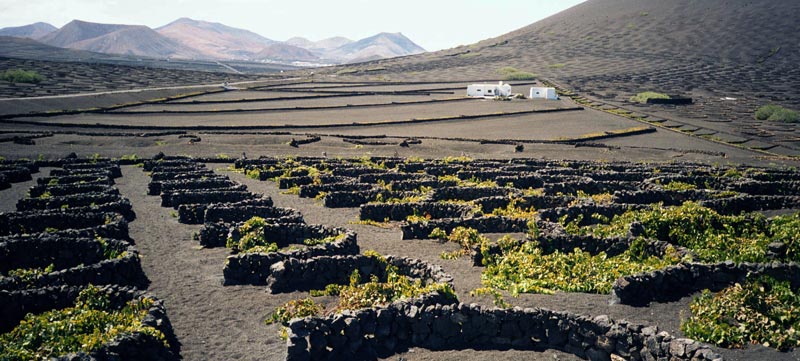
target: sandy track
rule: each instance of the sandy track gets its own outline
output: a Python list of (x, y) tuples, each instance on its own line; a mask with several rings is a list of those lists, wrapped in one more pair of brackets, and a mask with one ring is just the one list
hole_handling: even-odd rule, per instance
[(181, 345), (181, 352), (185, 360), (246, 360), (281, 359), (285, 357), (285, 344), (276, 335), (276, 327), (267, 327), (263, 323), (268, 310), (296, 296), (291, 294), (272, 296), (267, 295), (263, 287), (247, 286), (221, 286), (223, 263), (228, 251), (224, 249), (200, 249), (198, 243), (192, 239), (192, 235), (201, 226), (179, 224), (177, 219), (170, 216), (172, 209), (160, 207), (160, 197), (146, 195), (146, 185), (150, 180), (140, 168), (124, 167), (124, 177), (119, 179), (117, 186), (122, 195), (131, 199), (138, 219), (130, 224), (130, 233), (142, 255), (142, 266), (151, 283), (147, 289), (165, 301), (169, 316)]

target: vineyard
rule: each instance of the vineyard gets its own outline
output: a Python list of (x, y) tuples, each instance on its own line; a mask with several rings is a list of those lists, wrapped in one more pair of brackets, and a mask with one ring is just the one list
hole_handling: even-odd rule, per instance
[[(148, 184), (130, 184), (155, 203), (176, 222), (197, 230), (186, 240), (197, 246), (193, 252), (221, 249), (228, 255), (216, 261), (224, 292), (241, 287), (265, 288), (272, 307), (262, 307), (262, 328), (279, 328), (270, 337), (284, 339), (286, 360), (385, 358), (416, 348), (432, 350), (553, 350), (592, 360), (666, 358), (692, 360), (718, 360), (722, 351), (757, 344), (786, 352), (798, 345), (796, 308), (799, 293), (800, 221), (800, 178), (794, 171), (780, 168), (720, 167), (695, 164), (642, 164), (613, 162), (472, 159), (464, 156), (435, 159), (377, 157), (341, 158), (313, 157), (197, 158), (159, 155), (152, 159), (67, 158), (58, 160), (2, 161), (7, 180), (32, 184), (13, 212), (0, 213), (0, 293), (3, 315), (1, 356), (9, 360), (76, 355), (97, 359), (112, 357), (174, 359), (180, 356), (181, 337), (176, 335), (167, 316), (171, 307), (145, 291), (150, 283), (128, 225), (137, 223), (137, 204), (124, 197), (114, 183), (125, 174), (144, 173)], [(691, 297), (677, 336), (656, 327), (601, 315), (590, 316), (558, 309), (512, 307), (525, 294), (604, 294), (612, 307), (650, 307)], [(433, 255), (387, 255), (363, 248), (364, 241), (351, 228), (391, 231), (399, 235), (393, 242), (429, 242), (447, 249)], [(350, 226), (307, 223), (302, 211), (276, 205), (275, 197), (308, 199), (318, 208), (356, 211)], [(465, 261), (480, 275), (480, 286), (460, 290), (462, 273), (450, 273), (453, 263)], [(270, 183), (277, 192), (266, 195), (250, 188)], [(464, 303), (462, 297), (494, 304)]]

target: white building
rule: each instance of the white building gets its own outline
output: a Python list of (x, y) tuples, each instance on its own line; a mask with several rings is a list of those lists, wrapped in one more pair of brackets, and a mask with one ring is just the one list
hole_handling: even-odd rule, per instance
[(532, 87), (530, 90), (530, 94), (529, 99), (538, 99), (557, 100), (559, 99), (557, 94), (555, 88), (549, 87)]
[(507, 97), (511, 95), (512, 88), (510, 84), (505, 84), (504, 85), (502, 81), (497, 84), (472, 84), (467, 87), (467, 97), (485, 97), (493, 98), (498, 96)]

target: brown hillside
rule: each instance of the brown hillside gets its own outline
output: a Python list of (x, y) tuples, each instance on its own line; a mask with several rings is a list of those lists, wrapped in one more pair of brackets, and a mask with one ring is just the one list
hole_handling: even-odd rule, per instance
[(255, 60), (266, 60), (289, 61), (307, 61), (309, 62), (318, 61), (320, 58), (310, 51), (303, 48), (283, 43), (276, 43), (267, 46), (261, 51), (251, 57)]
[(248, 59), (254, 54), (259, 52), (266, 46), (275, 42), (247, 30), (230, 27), (222, 24), (186, 18), (182, 18), (155, 30), (160, 34), (185, 46), (197, 50), (207, 58), (230, 59)]
[(74, 20), (60, 29), (45, 36), (39, 41), (53, 46), (111, 54), (121, 54), (139, 56), (158, 57), (195, 58), (199, 56), (198, 52), (163, 36), (146, 26), (136, 25), (101, 24)]

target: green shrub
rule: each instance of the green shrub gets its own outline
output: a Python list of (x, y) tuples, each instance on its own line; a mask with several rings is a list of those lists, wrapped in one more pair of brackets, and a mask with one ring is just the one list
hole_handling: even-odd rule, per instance
[(263, 230), (268, 224), (264, 218), (258, 217), (253, 217), (241, 225), (238, 230), (241, 236), (238, 242), (231, 237), (226, 240), (226, 247), (230, 248), (235, 251), (246, 253), (265, 253), (274, 252), (278, 250), (277, 244), (269, 242), (265, 239)]
[(250, 170), (247, 170), (245, 173), (246, 177), (256, 180), (260, 180), (260, 169), (256, 168)]
[(94, 286), (90, 286), (79, 293), (74, 307), (49, 311), (39, 314), (29, 314), (10, 332), (0, 335), (0, 360), (41, 360), (79, 352), (88, 353), (98, 349), (104, 344), (108, 343), (119, 336), (140, 333), (161, 341), (168, 347), (165, 335), (153, 327), (142, 325), (142, 321), (154, 301), (148, 298), (130, 301), (122, 309), (116, 310), (109, 307), (111, 303), (107, 295)]
[(523, 202), (523, 199), (517, 198), (512, 198), (508, 205), (502, 208), (497, 208), (492, 211), (492, 215), (496, 216), (500, 216), (510, 218), (532, 219), (536, 216), (537, 212), (534, 207), (525, 207), (518, 204)]
[(279, 307), (269, 315), (265, 322), (267, 324), (279, 323), (286, 326), (291, 319), (319, 315), (322, 311), (322, 307), (318, 305), (310, 298), (306, 298), (304, 299), (292, 300)]
[(643, 247), (634, 247), (620, 255), (610, 258), (604, 253), (593, 255), (576, 248), (570, 253), (555, 252), (550, 254), (544, 254), (542, 249), (534, 242), (524, 242), (520, 245), (506, 240), (501, 256), (493, 256), (485, 254), (485, 268), (481, 277), (484, 288), (509, 291), (514, 297), (520, 293), (539, 293), (550, 294), (558, 290), (569, 292), (609, 293), (614, 282), (620, 277), (659, 269), (678, 263), (678, 259), (673, 252), (668, 251), (664, 258), (644, 255), (639, 250)]
[(784, 122), (793, 123), (800, 121), (800, 114), (796, 111), (784, 108), (778, 105), (772, 104), (768, 104), (770, 105), (765, 105), (757, 109), (755, 113), (755, 118), (758, 120), (763, 120)]
[(328, 243), (336, 242), (341, 240), (345, 238), (347, 236), (344, 234), (340, 234), (338, 235), (320, 238), (316, 238), (306, 239), (302, 242), (306, 245), (309, 246), (314, 246), (323, 244)]
[[(456, 259), (464, 255), (466, 255), (475, 247), (489, 242), (488, 238), (480, 234), (476, 229), (460, 226), (453, 229), (449, 235), (445, 238), (448, 242), (456, 243), (461, 247), (457, 250), (452, 252), (444, 252), (440, 254), (440, 257), (444, 259)], [(437, 228), (433, 230), (430, 236), (444, 237), (444, 232)]]
[(503, 76), (503, 80), (535, 80), (539, 75), (529, 72), (522, 71), (512, 67), (504, 67), (497, 70), (497, 74), (498, 73)]
[(368, 282), (362, 283), (360, 275), (356, 269), (351, 275), (349, 285), (338, 287), (339, 302), (336, 311), (353, 310), (387, 304), (396, 300), (416, 297), (437, 291), (454, 300), (458, 300), (451, 286), (446, 283), (440, 283), (425, 285), (418, 279), (412, 281), (409, 277), (399, 274), (397, 268), (390, 265), (386, 265), (387, 282), (380, 282), (374, 274)]
[(789, 282), (780, 282), (766, 276), (747, 281), (744, 285), (736, 284), (727, 288), (716, 295), (706, 290), (690, 303), (691, 317), (681, 322), (681, 329), (689, 338), (725, 347), (742, 347), (753, 342), (784, 351), (800, 346), (800, 315), (797, 311), (800, 307), (800, 294), (791, 288)]
[(11, 70), (7, 70), (0, 75), (0, 79), (13, 83), (31, 83), (36, 84), (46, 79), (43, 76), (34, 71), (29, 71), (18, 69)]
[(683, 182), (676, 181), (672, 181), (667, 184), (662, 186), (664, 190), (673, 191), (680, 191), (693, 190), (697, 189), (697, 186), (695, 185)]
[(592, 234), (599, 237), (625, 236), (634, 220), (641, 223), (644, 228), (644, 236), (689, 248), (697, 254), (701, 262), (719, 262), (727, 260), (738, 262), (767, 262), (768, 243), (781, 242), (786, 244), (788, 250), (785, 260), (792, 261), (800, 261), (800, 214), (780, 216), (769, 219), (758, 213), (752, 213), (737, 215), (721, 215), (712, 209), (701, 206), (694, 202), (685, 202), (682, 206), (668, 207), (655, 205), (648, 209), (628, 211), (615, 217), (610, 223), (583, 227), (578, 227), (575, 221), (565, 226), (567, 232), (575, 234)]
[(647, 103), (648, 99), (670, 99), (670, 96), (666, 94), (654, 92), (643, 92), (629, 98), (630, 102)]

